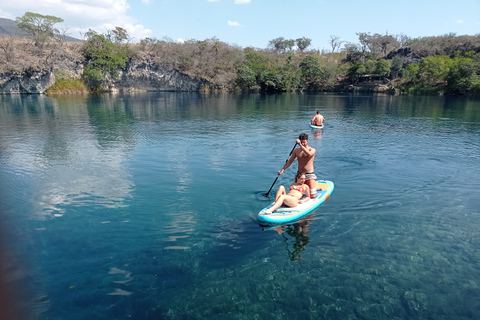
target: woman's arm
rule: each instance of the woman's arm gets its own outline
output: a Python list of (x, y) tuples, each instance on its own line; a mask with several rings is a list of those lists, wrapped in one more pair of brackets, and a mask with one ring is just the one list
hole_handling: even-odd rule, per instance
[(310, 187), (309, 189), (308, 185), (304, 184), (305, 185), (302, 185), (305, 191), (305, 193), (306, 197), (304, 199), (300, 200), (299, 199), (299, 203), (303, 203), (309, 200), (310, 200)]
[(307, 198), (310, 199), (310, 189), (308, 185), (304, 184), (303, 186), (305, 189), (305, 193)]

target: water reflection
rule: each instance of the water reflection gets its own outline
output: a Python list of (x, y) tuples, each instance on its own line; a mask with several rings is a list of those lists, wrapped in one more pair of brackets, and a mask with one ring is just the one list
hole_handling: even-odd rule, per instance
[[(59, 217), (65, 214), (65, 208), (69, 205), (81, 205), (93, 203), (109, 208), (123, 207), (126, 199), (130, 198), (134, 185), (123, 165), (134, 141), (130, 139), (122, 139), (121, 143), (108, 144), (108, 150), (104, 150), (102, 140), (108, 140), (107, 136), (111, 136), (108, 129), (103, 128), (100, 121), (94, 121), (100, 116), (89, 113), (85, 97), (51, 99), (40, 95), (39, 96), (3, 97), (0, 112), (0, 119), (3, 130), (0, 136), (0, 157), (3, 164), (12, 168), (23, 178), (32, 180), (30, 190), (24, 190), (22, 185), (12, 185), (7, 189), (10, 196), (22, 192), (33, 209), (29, 211), (34, 218)], [(114, 140), (132, 134), (116, 131)], [(113, 121), (109, 116), (107, 122), (115, 127), (119, 127), (119, 121)], [(92, 133), (98, 137), (92, 140)]]
[(308, 215), (308, 216), (296, 222), (291, 224), (274, 226), (268, 227), (263, 226), (261, 230), (273, 230), (279, 234), (281, 234), (284, 239), (285, 244), (285, 248), (289, 257), (292, 262), (305, 259), (299, 255), (306, 250), (306, 246), (310, 243), (309, 232), (310, 226), (313, 219), (313, 215)]
[(323, 129), (311, 129), (311, 136), (313, 136), (315, 140), (321, 140), (323, 135)]
[(294, 241), (292, 245), (292, 250), (289, 248), (288, 239), (283, 232), (282, 234), (285, 239), (286, 247), (285, 247), (287, 251), (291, 261), (301, 260), (305, 259), (299, 254), (305, 250), (306, 245), (310, 243), (308, 233), (310, 226), (310, 220), (304, 220), (289, 226), (285, 231)]

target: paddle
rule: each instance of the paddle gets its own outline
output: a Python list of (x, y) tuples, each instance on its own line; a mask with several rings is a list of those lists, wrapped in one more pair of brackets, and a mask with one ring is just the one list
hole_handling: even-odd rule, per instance
[[(271, 191), (279, 176), (277, 174), (277, 176), (270, 188), (266, 194), (263, 195), (266, 197), (267, 197), (270, 192)], [(290, 153), (288, 158), (287, 159), (286, 161), (287, 163), (294, 150), (297, 144), (296, 142)]]

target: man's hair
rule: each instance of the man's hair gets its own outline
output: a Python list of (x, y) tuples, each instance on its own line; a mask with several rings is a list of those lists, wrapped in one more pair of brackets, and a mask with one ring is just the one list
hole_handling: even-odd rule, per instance
[(299, 140), (308, 140), (308, 135), (305, 133), (303, 133), (299, 135)]
[(317, 114), (320, 114), (320, 111), (317, 111)]

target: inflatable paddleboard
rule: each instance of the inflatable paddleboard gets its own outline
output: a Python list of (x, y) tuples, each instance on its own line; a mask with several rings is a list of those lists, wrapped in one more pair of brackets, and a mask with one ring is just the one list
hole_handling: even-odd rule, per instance
[(317, 125), (310, 124), (310, 128), (315, 129), (323, 129), (324, 125), (323, 124), (320, 126), (315, 126)]
[(312, 211), (329, 198), (334, 189), (334, 185), (332, 181), (324, 180), (316, 180), (317, 189), (317, 193), (316, 197), (294, 207), (282, 206), (274, 212), (270, 214), (265, 214), (264, 211), (271, 207), (275, 203), (272, 203), (266, 207), (261, 210), (257, 215), (257, 221), (269, 224), (273, 224), (291, 222), (301, 218), (306, 215)]

